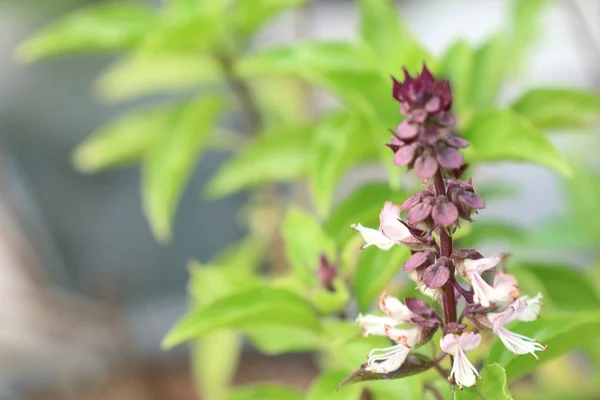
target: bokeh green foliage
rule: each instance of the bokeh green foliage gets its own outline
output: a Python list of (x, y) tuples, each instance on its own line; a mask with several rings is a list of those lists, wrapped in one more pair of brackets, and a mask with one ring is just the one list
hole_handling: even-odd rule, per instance
[[(567, 88), (536, 88), (501, 106), (497, 102), (499, 89), (511, 74), (521, 69), (527, 48), (536, 34), (538, 21), (548, 2), (541, 0), (515, 0), (510, 5), (505, 28), (478, 46), (458, 39), (440, 57), (429, 54), (388, 0), (357, 0), (360, 17), (357, 42), (308, 40), (267, 48), (253, 48), (251, 39), (274, 17), (306, 2), (299, 0), (169, 0), (159, 9), (128, 3), (103, 3), (86, 7), (45, 28), (18, 48), (18, 57), (29, 62), (68, 53), (111, 52), (120, 56), (95, 82), (96, 93), (103, 101), (116, 102), (162, 94), (168, 101), (135, 108), (97, 130), (73, 152), (73, 162), (80, 171), (90, 173), (136, 163), (141, 165), (143, 207), (154, 235), (161, 243), (170, 240), (176, 207), (199, 158), (208, 151), (229, 151), (231, 155), (213, 174), (203, 193), (213, 200), (247, 190), (259, 193), (245, 210), (249, 235), (206, 264), (191, 263), (189, 291), (191, 310), (167, 335), (162, 345), (168, 348), (192, 339), (194, 369), (202, 396), (209, 399), (357, 399), (365, 386), (374, 399), (421, 398), (436, 391), (449, 396), (450, 390), (433, 371), (399, 380), (361, 384), (334, 391), (341, 380), (362, 363), (369, 349), (386, 344), (381, 338), (361, 338), (357, 327), (343, 316), (355, 303), (360, 311), (367, 311), (384, 288), (403, 297), (415, 293), (408, 281), (393, 279), (409, 252), (399, 248), (384, 253), (371, 248), (358, 256), (358, 239), (348, 227), (353, 221), (375, 226), (384, 200), (402, 201), (411, 190), (400, 186), (400, 170), (392, 166), (390, 151), (382, 145), (388, 140), (388, 129), (401, 122), (398, 105), (391, 97), (390, 73), (400, 75), (402, 65), (414, 74), (425, 61), (432, 71), (450, 78), (454, 94), (454, 107), (461, 132), (472, 144), (465, 154), (473, 170), (483, 163), (511, 161), (538, 164), (564, 176), (574, 193), (590, 190), (549, 139), (548, 130), (591, 130), (600, 112), (600, 96), (596, 93)], [(531, 372), (537, 366), (592, 341), (600, 321), (598, 291), (585, 272), (565, 266), (523, 262), (513, 269), (527, 293), (542, 291), (549, 304), (542, 318), (521, 331), (551, 345), (540, 361), (511, 355), (496, 342), (489, 354), (478, 352), (485, 378), (479, 387), (455, 394), (457, 398), (511, 399), (507, 384)], [(244, 337), (267, 355), (312, 351), (323, 372), (307, 393), (269, 384), (230, 390)], [(526, 232), (502, 222), (476, 224), (462, 227), (463, 245), (475, 246), (484, 240), (510, 240), (513, 244), (537, 247), (560, 239), (560, 233), (576, 232), (597, 244), (597, 225), (584, 220), (588, 212), (598, 212), (598, 205), (586, 193), (574, 197), (576, 216), (587, 227), (583, 233), (568, 214), (561, 219), (561, 230)], [(385, 165), (389, 179), (359, 185), (340, 199), (337, 188), (348, 172), (373, 162)], [(313, 87), (327, 90), (342, 104), (309, 118), (308, 90)], [(321, 253), (340, 267), (333, 293), (320, 286), (315, 273)], [(286, 195), (263, 201), (281, 183), (297, 187), (308, 186), (310, 205), (293, 204), (296, 200)], [(284, 268), (262, 273), (264, 262), (275, 253), (283, 252)], [(245, 127), (238, 131), (225, 126), (223, 116), (246, 115)], [(492, 187), (481, 189), (502, 198), (503, 188)]]

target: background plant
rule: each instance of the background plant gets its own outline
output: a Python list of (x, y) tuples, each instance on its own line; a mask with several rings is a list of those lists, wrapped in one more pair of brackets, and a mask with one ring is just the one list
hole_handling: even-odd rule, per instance
[[(301, 1), (270, 0), (208, 1), (174, 0), (157, 9), (131, 3), (108, 3), (86, 8), (47, 28), (20, 48), (18, 56), (29, 61), (69, 52), (117, 51), (122, 57), (97, 80), (97, 91), (105, 100), (118, 101), (156, 93), (178, 94), (170, 102), (137, 108), (96, 132), (74, 152), (75, 165), (87, 173), (138, 161), (141, 165), (144, 209), (156, 238), (164, 242), (171, 238), (171, 220), (197, 158), (214, 149), (232, 151), (232, 157), (217, 170), (205, 191), (213, 199), (256, 187), (244, 213), (249, 236), (206, 264), (191, 266), (190, 291), (192, 312), (164, 339), (167, 346), (200, 337), (193, 346), (201, 391), (209, 399), (258, 395), (264, 398), (292, 398), (304, 396), (284, 388), (258, 387), (228, 393), (227, 383), (235, 369), (242, 334), (267, 355), (301, 351), (314, 351), (324, 370), (308, 397), (321, 398), (361, 361), (373, 343), (356, 337), (359, 329), (340, 314), (353, 318), (356, 310), (366, 311), (384, 287), (401, 296), (413, 293), (410, 283), (392, 279), (409, 252), (400, 249), (382, 254), (369, 250), (357, 257), (358, 240), (348, 227), (353, 222), (374, 223), (384, 200), (402, 201), (416, 182), (401, 183), (398, 169), (393, 169), (388, 150), (380, 145), (388, 140), (388, 129), (398, 123), (398, 107), (391, 97), (390, 73), (396, 74), (404, 64), (414, 73), (425, 60), (436, 74), (448, 76), (455, 90), (455, 107), (460, 130), (472, 145), (465, 155), (473, 170), (482, 163), (508, 161), (537, 163), (571, 179), (577, 175), (548, 139), (546, 130), (559, 128), (590, 129), (600, 106), (598, 94), (564, 88), (541, 88), (525, 93), (501, 108), (497, 104), (498, 90), (506, 77), (517, 70), (535, 31), (536, 19), (546, 3), (542, 1), (514, 1), (506, 28), (478, 47), (458, 40), (440, 57), (430, 56), (386, 1), (368, 0), (357, 2), (361, 16), (357, 43), (306, 41), (276, 48), (252, 49), (250, 38), (272, 17)], [(529, 332), (551, 346), (542, 363), (592, 339), (593, 328), (599, 324), (597, 312), (570, 313), (573, 309), (594, 310), (598, 297), (596, 289), (576, 270), (523, 262), (510, 273), (532, 276), (531, 292), (542, 286), (546, 298), (565, 297), (569, 300), (550, 302), (545, 320), (530, 324)], [(347, 172), (372, 161), (388, 166), (388, 182), (368, 182), (341, 200), (335, 190)], [(415, 396), (440, 384), (433, 374), (370, 386), (371, 396)], [(493, 238), (512, 239), (529, 236), (502, 221), (462, 228), (464, 246)], [(308, 116), (306, 84), (329, 91), (342, 105)], [(533, 362), (501, 358), (493, 349), (486, 361), (499, 361), (512, 381), (531, 371)], [(315, 273), (322, 255), (339, 268), (332, 292), (321, 286)], [(579, 293), (589, 293), (582, 305), (571, 305), (573, 296), (561, 296), (562, 286), (549, 284), (567, 276)], [(239, 133), (219, 122), (229, 113), (244, 117), (244, 129)], [(310, 204), (297, 204), (297, 197), (290, 194), (287, 182), (310, 192)], [(534, 333), (553, 323), (561, 327), (555, 338)], [(355, 399), (360, 388), (348, 388), (337, 395)], [(270, 266), (267, 274), (257, 273), (266, 260)], [(591, 332), (573, 340), (572, 332)]]

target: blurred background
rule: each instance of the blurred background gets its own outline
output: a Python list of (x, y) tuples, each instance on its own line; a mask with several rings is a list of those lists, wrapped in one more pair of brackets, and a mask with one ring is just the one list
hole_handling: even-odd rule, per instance
[[(172, 243), (162, 246), (154, 240), (140, 205), (140, 171), (138, 165), (87, 176), (76, 171), (71, 162), (71, 151), (96, 128), (138, 103), (105, 104), (95, 98), (91, 81), (116, 59), (108, 55), (67, 56), (27, 65), (16, 62), (15, 46), (43, 26), (85, 4), (102, 2), (73, 0), (0, 0), (0, 281), (2, 328), (0, 332), (0, 399), (195, 399), (185, 346), (162, 352), (159, 342), (188, 305), (186, 264), (190, 259), (207, 260), (229, 243), (245, 234), (234, 213), (247, 199), (241, 194), (214, 201), (204, 200), (198, 193), (224, 156), (212, 151), (199, 162), (175, 217)], [(527, 88), (544, 85), (600, 89), (600, 0), (565, 0), (555, 1), (543, 17), (540, 34), (533, 45), (526, 70), (501, 89), (501, 101), (509, 101)], [(459, 36), (480, 44), (501, 27), (507, 2), (502, 0), (404, 0), (395, 2), (417, 37), (437, 56)], [(477, 169), (476, 182), (504, 180), (517, 188), (513, 197), (490, 203), (480, 219), (503, 219), (532, 227), (560, 213), (567, 201), (560, 178), (539, 166), (496, 164)], [(353, 39), (356, 35), (357, 13), (354, 1), (318, 0), (281, 15), (258, 34), (252, 45), (257, 47), (295, 41), (301, 38)], [(299, 355), (267, 358), (247, 349), (235, 382), (282, 380), (302, 389), (308, 385), (317, 370), (308, 357)], [(570, 156), (597, 164), (598, 135), (558, 136), (554, 138)], [(384, 173), (377, 167), (357, 171), (353, 179), (364, 179)], [(333, 100), (322, 94), (316, 94), (318, 107), (327, 107)], [(490, 243), (485, 251), (506, 250), (501, 243)], [(578, 256), (574, 263), (584, 264), (586, 256)], [(234, 116), (229, 124), (240, 125)], [(541, 256), (562, 256), (548, 252)]]

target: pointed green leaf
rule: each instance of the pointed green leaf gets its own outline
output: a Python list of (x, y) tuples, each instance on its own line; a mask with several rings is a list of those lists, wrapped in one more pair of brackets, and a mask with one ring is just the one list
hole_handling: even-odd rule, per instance
[(511, 23), (512, 42), (512, 62), (519, 62), (520, 58), (528, 47), (530, 47), (539, 32), (541, 16), (551, 2), (548, 0), (512, 0), (511, 15)]
[(476, 50), (473, 62), (473, 68), (472, 83), (470, 89), (470, 104), (476, 109), (486, 109), (493, 105), (505, 75), (508, 68), (507, 60), (509, 55), (510, 46), (510, 42), (503, 34), (498, 34)]
[(101, 98), (110, 101), (121, 101), (156, 93), (172, 93), (190, 90), (203, 83), (218, 81), (221, 77), (221, 71), (215, 60), (211, 57), (185, 54), (177, 55), (161, 55), (136, 56), (119, 61), (108, 68), (102, 75), (96, 83), (96, 91)]
[(223, 328), (243, 329), (268, 325), (287, 326), (305, 329), (318, 332), (321, 328), (312, 308), (308, 302), (294, 293), (287, 290), (263, 286), (239, 293), (234, 293), (218, 300), (206, 307), (200, 308), (183, 317), (170, 331), (162, 342), (163, 348), (171, 348), (188, 340), (199, 337), (206, 333)]
[(483, 399), (490, 400), (513, 400), (513, 398), (509, 391), (507, 378), (504, 369), (498, 364), (491, 364), (485, 366), (480, 372), (480, 380), (478, 380), (476, 387), (465, 388), (462, 390), (456, 390), (455, 400), (479, 400)]
[(525, 118), (510, 110), (490, 110), (476, 115), (465, 131), (465, 137), (472, 145), (464, 151), (468, 162), (512, 161), (529, 162), (535, 163), (549, 168), (568, 176), (572, 175), (572, 170), (560, 153), (543, 133), (537, 129)]
[(321, 334), (312, 330), (286, 325), (281, 325), (265, 324), (265, 325), (249, 327), (244, 329), (244, 332), (249, 338), (252, 343), (261, 353), (269, 355), (279, 355), (289, 353), (311, 352), (321, 350), (323, 346), (323, 339)]
[(600, 93), (581, 90), (565, 89), (541, 88), (528, 91), (512, 105), (513, 110), (530, 120), (533, 125), (540, 129), (585, 129), (600, 121)]
[(306, 400), (321, 400), (325, 399), (338, 400), (356, 400), (360, 399), (362, 388), (358, 386), (353, 386), (342, 390), (338, 390), (339, 383), (344, 380), (347, 375), (347, 371), (326, 371), (312, 382)]
[(87, 173), (93, 173), (105, 169), (119, 166), (140, 160), (162, 136), (167, 134), (171, 124), (182, 107), (178, 106), (157, 107), (138, 109), (119, 117), (96, 131), (76, 148), (72, 156), (73, 163), (78, 170)]
[(542, 314), (538, 320), (525, 323), (518, 323), (509, 327), (511, 331), (536, 339), (541, 343), (548, 346), (548, 350), (539, 354), (539, 361), (530, 355), (522, 355), (516, 356), (510, 351), (506, 349), (500, 340), (496, 340), (490, 351), (486, 362), (491, 363), (496, 362), (505, 368), (509, 381), (516, 379), (532, 371), (541, 364), (551, 360), (569, 351), (585, 344), (597, 338), (597, 333), (600, 328), (600, 313), (595, 312), (573, 312), (549, 315)]
[(312, 140), (314, 133), (310, 127), (297, 127), (295, 128), (281, 128), (277, 134), (265, 134), (253, 144), (228, 160), (220, 167), (205, 188), (205, 194), (212, 198), (222, 197), (239, 191), (271, 182), (283, 182), (296, 179), (306, 174), (310, 167), (312, 160)]
[(297, 390), (273, 384), (254, 384), (235, 390), (226, 400), (301, 400), (305, 399), (304, 395)]
[(410, 256), (410, 252), (406, 247), (395, 246), (387, 251), (383, 251), (377, 248), (368, 248), (363, 251), (360, 256), (356, 273), (354, 280), (354, 285), (359, 308), (363, 312), (367, 311), (371, 304), (385, 289), (393, 277), (401, 268), (404, 262)]
[(142, 193), (145, 212), (155, 237), (162, 242), (168, 241), (171, 236), (171, 224), (178, 203), (183, 193), (186, 184), (202, 151), (207, 140), (215, 128), (216, 120), (224, 108), (224, 104), (219, 98), (204, 98), (199, 100), (195, 100), (184, 107), (174, 124), (171, 131), (162, 137), (153, 147), (145, 159), (143, 164)]
[(263, 26), (280, 13), (290, 8), (304, 4), (308, 0), (237, 0), (233, 13), (233, 19), (232, 23), (240, 37), (247, 38)]
[(134, 4), (121, 2), (119, 3), (109, 3), (95, 4), (76, 11), (71, 14), (43, 29), (18, 47), (17, 55), (22, 61), (30, 62), (49, 57), (74, 52), (92, 52), (118, 50), (131, 48), (140, 42), (143, 36), (157, 25), (156, 16), (150, 8)]

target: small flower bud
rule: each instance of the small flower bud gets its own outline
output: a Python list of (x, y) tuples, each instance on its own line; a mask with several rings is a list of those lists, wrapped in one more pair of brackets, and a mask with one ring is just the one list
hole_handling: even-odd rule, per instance
[(450, 260), (445, 257), (440, 257), (435, 263), (425, 269), (422, 278), (423, 282), (428, 288), (432, 289), (436, 289), (440, 288), (445, 285), (448, 281), (450, 277), (450, 271), (448, 267)]
[(432, 210), (431, 215), (434, 222), (436, 226), (444, 228), (449, 227), (455, 224), (458, 220), (459, 212), (457, 208), (453, 203), (449, 202), (445, 196), (440, 196), (436, 199), (436, 203)]
[(333, 265), (332, 265), (324, 254), (321, 254), (319, 258), (319, 266), (316, 270), (316, 274), (319, 280), (322, 287), (326, 288), (329, 292), (334, 292), (335, 290), (333, 283), (334, 278), (338, 275), (337, 268)]

